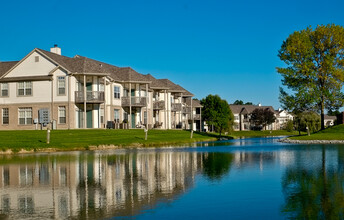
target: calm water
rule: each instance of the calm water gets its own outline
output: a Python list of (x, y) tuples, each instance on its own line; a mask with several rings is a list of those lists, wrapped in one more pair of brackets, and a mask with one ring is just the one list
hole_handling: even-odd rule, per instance
[(278, 143), (276, 138), (254, 138), (210, 143), (205, 143), (189, 147), (103, 151), (4, 156), (0, 157), (0, 219), (21, 219), (25, 218), (38, 219), (192, 219), (276, 219), (297, 218), (318, 219), (343, 218), (344, 198), (344, 145), (294, 145)]

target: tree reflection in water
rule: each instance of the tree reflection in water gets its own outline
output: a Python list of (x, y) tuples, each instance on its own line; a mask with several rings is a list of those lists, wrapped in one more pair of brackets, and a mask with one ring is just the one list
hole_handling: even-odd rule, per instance
[(295, 219), (344, 219), (344, 194), (343, 189), (344, 183), (343, 160), (343, 152), (342, 147), (338, 147), (338, 166), (335, 167), (326, 165), (326, 150), (324, 145), (322, 151), (321, 164), (315, 169), (310, 169), (306, 166), (298, 166), (286, 169), (286, 171), (283, 177), (282, 182), (283, 192), (285, 196), (285, 203), (282, 209), (283, 213), (290, 218)]
[(233, 154), (226, 153), (212, 152), (211, 153), (203, 154), (203, 174), (211, 180), (219, 180), (225, 175), (229, 173), (230, 167), (233, 160)]

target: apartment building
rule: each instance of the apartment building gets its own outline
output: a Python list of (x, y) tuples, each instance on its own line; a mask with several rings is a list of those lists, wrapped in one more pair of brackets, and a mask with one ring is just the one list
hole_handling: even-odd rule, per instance
[(167, 79), (156, 79), (151, 74), (145, 75), (141, 74), (129, 67), (119, 67), (78, 55), (71, 57), (61, 56), (61, 49), (56, 45), (48, 51), (36, 48), (19, 61), (9, 62), (0, 62), (0, 108), (1, 112), (0, 125), (0, 130), (20, 129), (24, 130), (43, 129), (49, 127), (56, 129), (103, 128), (132, 128), (189, 129), (196, 129), (196, 124), (193, 118), (194, 107), (192, 107), (192, 94), (180, 86)]

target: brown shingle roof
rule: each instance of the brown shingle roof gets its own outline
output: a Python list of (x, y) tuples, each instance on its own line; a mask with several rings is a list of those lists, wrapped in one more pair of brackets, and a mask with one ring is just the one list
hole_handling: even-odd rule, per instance
[(192, 106), (195, 107), (203, 107), (198, 99), (193, 99), (192, 102)]
[(0, 78), (9, 70), (20, 61), (10, 61), (8, 62), (0, 62)]
[(77, 55), (72, 58), (60, 55), (40, 49), (37, 49), (53, 60), (71, 72), (76, 73), (90, 73), (109, 74), (114, 80), (119, 81), (123, 81), (127, 82), (131, 81), (140, 82), (150, 82), (144, 76), (136, 71), (129, 67), (119, 67), (102, 62), (96, 60), (81, 56)]
[(157, 79), (150, 74), (146, 74), (148, 75), (144, 75), (148, 81), (151, 81), (150, 88), (155, 89), (169, 89), (169, 87), (162, 81), (158, 79)]
[(266, 106), (250, 105), (229, 105), (231, 110), (233, 114), (239, 114), (244, 111), (245, 111), (245, 113), (249, 114), (257, 108), (261, 108), (265, 109), (267, 108), (271, 110), (269, 111), (275, 112), (272, 106)]

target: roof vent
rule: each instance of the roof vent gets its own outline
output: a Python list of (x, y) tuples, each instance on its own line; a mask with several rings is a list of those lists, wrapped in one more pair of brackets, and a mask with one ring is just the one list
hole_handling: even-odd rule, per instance
[(57, 44), (54, 44), (54, 47), (50, 48), (50, 52), (60, 55), (61, 55), (61, 48), (59, 48)]

